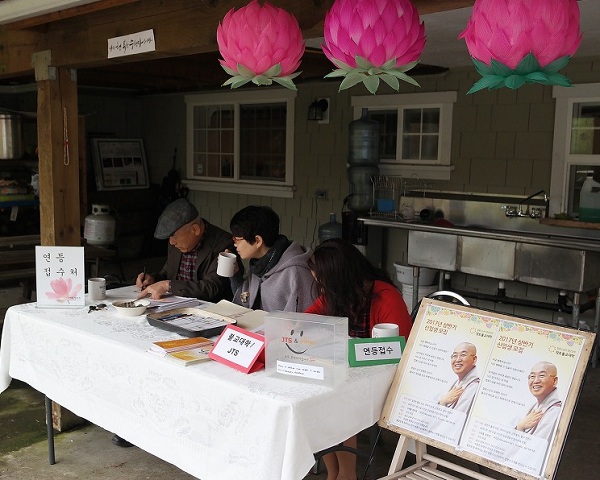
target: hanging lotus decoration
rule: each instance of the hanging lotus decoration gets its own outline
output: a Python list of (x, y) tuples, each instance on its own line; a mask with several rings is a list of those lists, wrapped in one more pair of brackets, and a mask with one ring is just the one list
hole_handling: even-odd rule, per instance
[(409, 0), (336, 0), (326, 15), (324, 22), (324, 37), (323, 52), (337, 68), (324, 78), (344, 77), (339, 88), (340, 91), (362, 82), (371, 93), (375, 94), (382, 80), (395, 90), (399, 90), (399, 79), (419, 87), (419, 84), (405, 73), (416, 65), (425, 44), (424, 24), (420, 20), (418, 12)]
[(539, 83), (545, 85), (571, 86), (570, 79), (557, 72), (565, 67), (579, 46), (582, 36), (580, 32), (580, 11), (576, 0), (476, 0), (467, 27), (458, 37), (464, 38), (477, 71), (483, 76), (467, 93), (472, 93), (485, 88), (494, 89), (505, 86), (515, 90), (526, 83)]
[(293, 80), (300, 72), (294, 73), (299, 66), (305, 47), (301, 31), (295, 16), (266, 2), (261, 6), (257, 0), (253, 0), (247, 5), (237, 10), (231, 8), (217, 28), (217, 40), (223, 60), (219, 60), (222, 67), (231, 77), (222, 86), (230, 85), (234, 89), (251, 81), (257, 85), (271, 85), (274, 81), (287, 88), (297, 90)]

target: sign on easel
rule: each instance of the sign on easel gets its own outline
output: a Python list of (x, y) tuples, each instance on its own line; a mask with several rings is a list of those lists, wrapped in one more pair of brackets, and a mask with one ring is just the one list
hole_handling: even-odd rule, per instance
[(85, 306), (85, 276), (84, 247), (50, 246), (35, 246), (37, 303), (38, 307), (57, 307), (64, 308)]
[(583, 376), (594, 345), (595, 334), (559, 326), (424, 298), (388, 396), (379, 424), (404, 436), (514, 477), (529, 480), (554, 477), (582, 383)]

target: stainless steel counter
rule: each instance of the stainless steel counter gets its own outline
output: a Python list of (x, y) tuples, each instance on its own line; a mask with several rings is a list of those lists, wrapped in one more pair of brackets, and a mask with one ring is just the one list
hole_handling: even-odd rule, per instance
[(448, 227), (436, 226), (431, 224), (398, 220), (388, 220), (383, 218), (369, 217), (359, 217), (364, 224), (388, 228), (393, 228), (426, 232), (479, 238), (511, 241), (515, 242), (556, 247), (594, 252), (600, 252), (600, 238), (597, 240), (553, 233), (551, 234), (546, 234), (539, 232), (526, 232), (496, 229), (476, 226), (460, 226)]
[(585, 292), (600, 287), (600, 241), (555, 235), (546, 235), (528, 232), (515, 232), (475, 227), (444, 227), (428, 224), (389, 220), (366, 217), (361, 219), (368, 226), (408, 230), (408, 263), (413, 266), (433, 268), (440, 270), (460, 272), (504, 280), (515, 280), (531, 284), (575, 292)]

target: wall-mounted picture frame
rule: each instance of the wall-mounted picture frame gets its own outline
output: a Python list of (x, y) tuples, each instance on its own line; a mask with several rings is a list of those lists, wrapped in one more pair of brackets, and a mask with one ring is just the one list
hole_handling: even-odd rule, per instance
[(92, 154), (95, 172), (97, 191), (137, 189), (148, 188), (150, 184), (146, 159), (144, 150), (143, 139), (93, 138), (92, 142)]

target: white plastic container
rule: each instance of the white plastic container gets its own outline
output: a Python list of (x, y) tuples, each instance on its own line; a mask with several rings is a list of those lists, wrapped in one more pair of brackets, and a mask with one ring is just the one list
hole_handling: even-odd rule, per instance
[[(410, 284), (412, 287), (413, 279), (413, 268), (414, 267), (399, 263), (393, 263), (396, 270), (396, 276), (399, 283), (404, 284)], [(437, 270), (423, 267), (421, 267), (419, 274), (419, 286), (428, 286), (433, 284)]]
[[(413, 288), (412, 284), (401, 284), (401, 290), (403, 298), (407, 306), (409, 313), (410, 313), (414, 307), (413, 302)], [(438, 290), (438, 288), (435, 284), (430, 286), (419, 286), (418, 295), (418, 302), (424, 297)]]
[(600, 222), (600, 184), (594, 180), (592, 176), (588, 176), (582, 186), (580, 194), (579, 211), (579, 220), (586, 222)]

